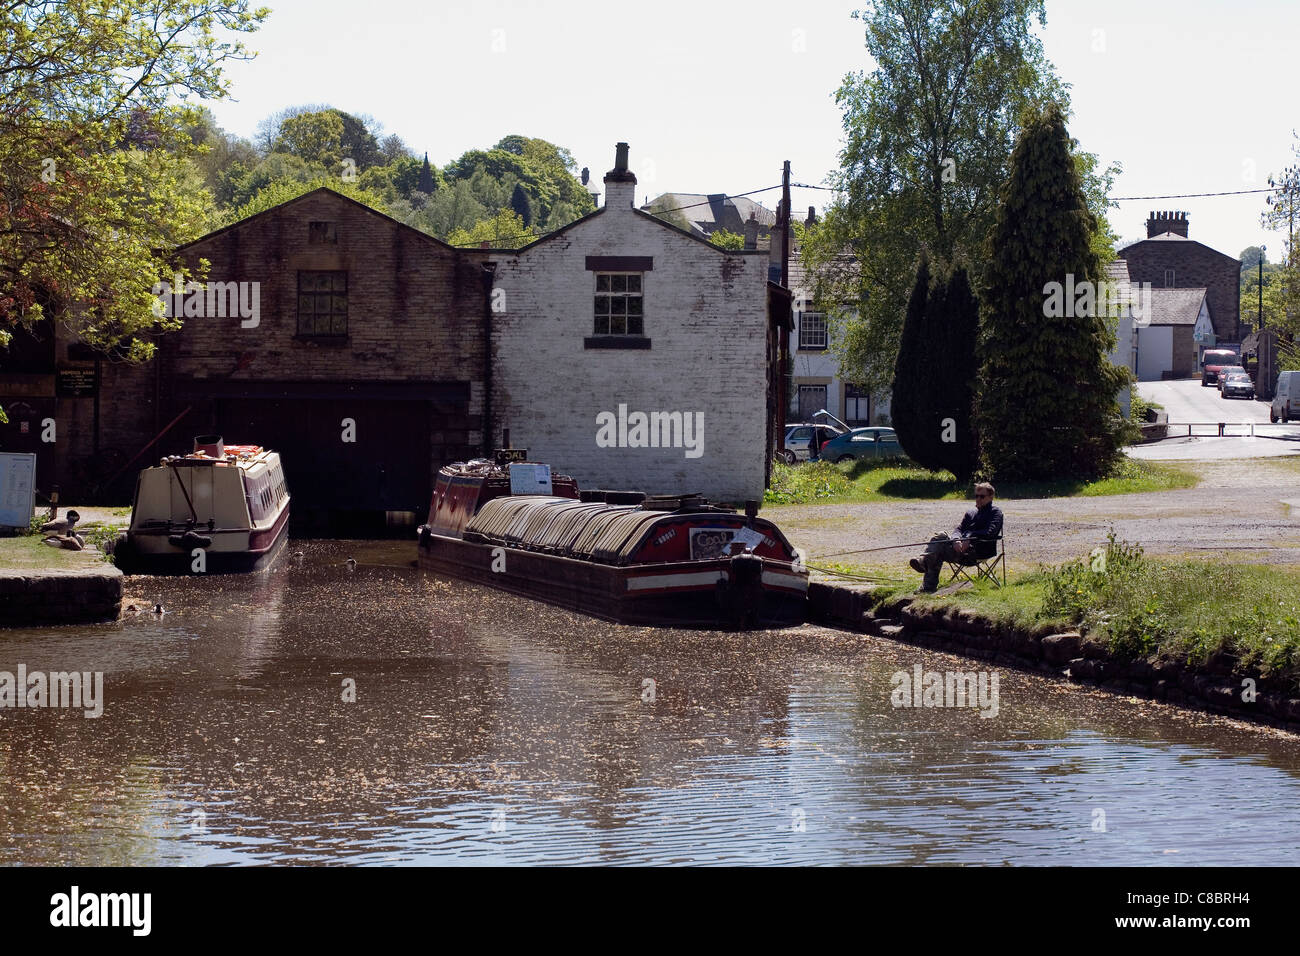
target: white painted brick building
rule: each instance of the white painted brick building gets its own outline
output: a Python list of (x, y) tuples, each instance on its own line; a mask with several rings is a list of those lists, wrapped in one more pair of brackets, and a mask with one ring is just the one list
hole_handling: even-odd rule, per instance
[[(619, 144), (615, 168), (605, 176), (605, 207), (523, 249), (497, 257), (491, 335), (491, 431), (558, 472), (572, 474), (583, 488), (639, 490), (652, 494), (702, 493), (716, 502), (763, 498), (766, 459), (768, 306), (767, 253), (760, 251), (723, 251), (633, 207), (636, 178), (627, 167), (627, 144)], [(637, 412), (679, 414), (655, 418), (654, 427), (638, 428)], [(702, 436), (684, 426), (702, 422)]]

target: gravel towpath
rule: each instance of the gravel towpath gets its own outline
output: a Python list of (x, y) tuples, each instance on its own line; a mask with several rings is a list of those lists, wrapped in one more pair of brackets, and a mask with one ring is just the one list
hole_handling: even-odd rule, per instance
[[(1112, 526), (1120, 539), (1142, 544), (1147, 553), (1209, 558), (1216, 551), (1237, 561), (1278, 564), (1300, 564), (1300, 462), (1255, 459), (1249, 461), (1199, 462), (1192, 465), (1202, 477), (1197, 488), (1114, 496), (1041, 499), (997, 499), (1005, 515), (1008, 561), (1012, 568), (1030, 569), (1040, 563), (1057, 563), (1084, 555), (1105, 541)], [(775, 521), (794, 545), (804, 550), (810, 563), (825, 561), (870, 565), (896, 564), (904, 570), (912, 549), (832, 556), (842, 552), (927, 540), (935, 531), (954, 529), (971, 503), (947, 500), (766, 507), (763, 516)]]

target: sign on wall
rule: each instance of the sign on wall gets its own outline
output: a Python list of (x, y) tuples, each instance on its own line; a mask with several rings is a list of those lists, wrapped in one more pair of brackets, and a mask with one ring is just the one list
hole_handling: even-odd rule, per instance
[(33, 453), (0, 453), (0, 526), (27, 528), (34, 513), (34, 475), (37, 456)]
[(59, 397), (91, 397), (96, 394), (98, 385), (95, 368), (91, 367), (64, 367), (56, 370), (56, 392)]

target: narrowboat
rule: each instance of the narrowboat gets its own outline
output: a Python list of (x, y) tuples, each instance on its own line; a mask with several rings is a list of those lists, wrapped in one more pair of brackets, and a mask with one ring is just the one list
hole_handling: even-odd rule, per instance
[(228, 573), (257, 571), (270, 566), (282, 551), (287, 540), (290, 498), (278, 454), (256, 445), (227, 445), (219, 435), (196, 436), (191, 454), (165, 457), (157, 465), (141, 470), (137, 480), (129, 528), (116, 542), (113, 551), (115, 563), (126, 573), (167, 574)]
[(757, 517), (757, 503), (749, 503), (744, 514), (710, 504), (697, 495), (655, 499), (636, 492), (581, 491), (571, 476), (550, 474), (549, 465), (533, 462), (496, 463), (481, 459), (444, 466), (438, 473), (427, 522), (419, 528), (419, 564), (422, 570), (486, 585), (618, 623), (748, 627), (802, 622), (805, 612), (809, 574), (795, 550), (772, 522)]

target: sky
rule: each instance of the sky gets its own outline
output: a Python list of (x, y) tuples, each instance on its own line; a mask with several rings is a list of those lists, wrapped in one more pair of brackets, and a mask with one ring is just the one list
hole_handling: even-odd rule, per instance
[[(743, 4), (674, 0), (646, 4), (547, 0), (268, 0), (273, 13), (247, 43), (259, 56), (227, 67), (234, 99), (209, 104), (223, 128), (250, 138), (259, 120), (287, 106), (318, 102), (374, 118), (436, 164), (443, 165), (470, 149), (487, 148), (513, 132), (565, 146), (597, 181), (614, 165), (614, 143), (628, 141), (640, 202), (664, 192), (739, 193), (779, 184), (783, 161), (790, 160), (794, 182), (823, 186), (843, 145), (842, 114), (833, 96), (847, 73), (871, 68), (860, 23), (850, 16), (862, 4), (843, 0), (748, 0)], [(1085, 149), (1124, 166), (1112, 196), (1143, 197), (1267, 188), (1267, 177), (1295, 161), (1294, 38), (1300, 35), (1300, 2), (1285, 0), (1048, 0), (1046, 26), (1039, 31), (1048, 58), (1071, 89), (1071, 133)], [(1236, 257), (1245, 246), (1268, 244), (1270, 261), (1277, 261), (1284, 236), (1259, 226), (1265, 194), (1123, 201), (1109, 216), (1121, 240), (1142, 238), (1150, 210), (1182, 210), (1189, 214), (1190, 236)], [(798, 187), (791, 192), (795, 211), (824, 206), (831, 193)], [(753, 197), (773, 209), (779, 189)]]

